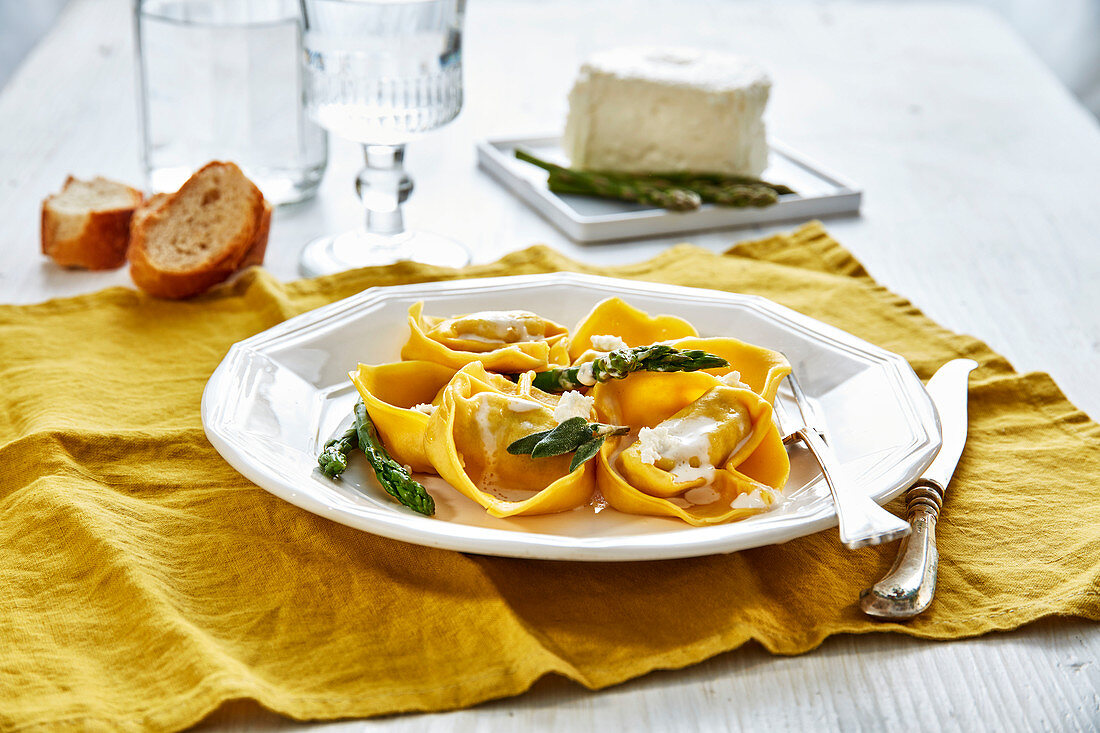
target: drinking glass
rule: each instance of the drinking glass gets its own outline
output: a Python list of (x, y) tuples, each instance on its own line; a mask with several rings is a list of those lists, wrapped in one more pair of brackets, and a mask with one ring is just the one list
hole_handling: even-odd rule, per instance
[(362, 144), (366, 163), (355, 184), (366, 211), (365, 228), (311, 241), (303, 251), (300, 264), (303, 274), (313, 276), (364, 266), (408, 260), (458, 267), (469, 262), (469, 252), (461, 244), (436, 234), (404, 228), (401, 206), (414, 187), (403, 166), (405, 144), (455, 119), (462, 105), (461, 35), (466, 0), (301, 0), (306, 58), (306, 98), (310, 115), (322, 126), (340, 136)]
[(326, 132), (309, 119), (304, 107), (300, 7), (296, 0), (134, 0), (143, 157), (148, 185), (155, 192), (176, 190), (198, 168), (212, 160), (235, 161), (274, 204), (292, 203), (313, 196), (321, 180), (328, 160)]

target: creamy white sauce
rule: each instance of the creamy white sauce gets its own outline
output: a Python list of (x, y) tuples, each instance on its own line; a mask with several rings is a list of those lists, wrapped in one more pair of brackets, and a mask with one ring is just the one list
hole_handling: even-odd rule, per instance
[[(534, 335), (529, 332), (527, 321), (535, 314), (519, 311), (484, 311), (470, 314), (456, 320), (454, 327), (456, 337), (463, 339), (485, 343), (514, 343), (541, 340), (543, 335)], [(476, 324), (489, 324), (493, 326), (492, 336), (472, 332), (463, 328), (472, 327)]]
[(480, 435), (482, 452), (484, 457), (484, 472), (479, 486), (484, 490), (496, 484), (496, 452), (495, 447), (496, 439), (490, 421), (490, 416), (493, 410), (489, 400), (482, 397), (479, 402), (475, 416), (475, 420)]
[(597, 382), (594, 375), (592, 362), (586, 362), (580, 366), (577, 376), (577, 380), (582, 384), (586, 386), (594, 386)]
[(716, 471), (716, 467), (708, 463), (704, 463), (697, 466), (693, 466), (688, 463), (675, 465), (670, 473), (676, 483), (685, 483), (694, 481), (701, 479), (709, 483), (713, 480)]
[(483, 398), (478, 401), (478, 406), (475, 416), (475, 421), (479, 429), (481, 441), (487, 452), (490, 445), (495, 442), (495, 437), (492, 430), (490, 422), (490, 415), (492, 411), (492, 407), (488, 399)]
[[(664, 424), (651, 428), (642, 428), (638, 434), (639, 458), (642, 462), (653, 465), (664, 458), (675, 463), (669, 472), (677, 483), (681, 483), (704, 479), (708, 482), (712, 481), (717, 469), (709, 460), (710, 437), (718, 427), (717, 421), (708, 417), (698, 416), (675, 419), (675, 433)], [(741, 450), (752, 435), (749, 430), (728, 455), (733, 456)]]
[(712, 480), (715, 470), (709, 459), (710, 436), (718, 427), (718, 423), (712, 418), (700, 416), (678, 419), (675, 434), (664, 424), (651, 429), (642, 427), (638, 437), (640, 460), (644, 463), (655, 464), (661, 459), (672, 461), (674, 465), (669, 472), (678, 484), (699, 479)]
[(694, 505), (703, 505), (712, 503), (717, 500), (720, 496), (719, 492), (706, 486), (691, 489), (683, 493), (684, 499)]
[(456, 331), (454, 337), (461, 340), (482, 343), (498, 345), (505, 342), (503, 339), (498, 337), (487, 337), (483, 335), (471, 332)]
[(518, 413), (528, 412), (539, 409), (543, 406), (540, 403), (526, 400), (510, 399), (508, 405), (510, 411)]
[(735, 509), (767, 509), (769, 505), (765, 500), (760, 488), (756, 487), (752, 492), (739, 494), (731, 503), (731, 507)]

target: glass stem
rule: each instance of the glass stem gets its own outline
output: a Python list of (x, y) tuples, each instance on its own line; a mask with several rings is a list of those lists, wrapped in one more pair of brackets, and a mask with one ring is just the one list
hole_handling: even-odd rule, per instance
[(366, 211), (366, 229), (368, 233), (390, 236), (401, 234), (404, 230), (401, 206), (413, 189), (413, 182), (404, 169), (403, 161), (405, 149), (403, 145), (364, 145), (365, 166), (357, 178), (356, 188)]

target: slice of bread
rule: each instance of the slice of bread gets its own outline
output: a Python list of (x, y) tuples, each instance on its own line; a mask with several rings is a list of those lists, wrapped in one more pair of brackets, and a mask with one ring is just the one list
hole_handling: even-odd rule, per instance
[(144, 200), (140, 207), (135, 210), (133, 218), (131, 220), (131, 230), (142, 225), (143, 219), (154, 212), (172, 196), (168, 193), (157, 193)]
[(130, 231), (130, 223), (135, 210), (142, 202), (142, 193), (124, 184), (98, 177), (89, 181), (82, 181), (69, 176), (60, 192), (43, 200), (41, 218), (41, 238), (42, 252), (60, 265), (98, 270), (118, 268), (125, 263)]
[(265, 253), (271, 213), (271, 207), (259, 190), (233, 163), (211, 162), (192, 175), (175, 194), (155, 197), (135, 215), (132, 225), (129, 252), (132, 279), (143, 290), (159, 297), (184, 298), (198, 294), (223, 281), (243, 267), (261, 264)]

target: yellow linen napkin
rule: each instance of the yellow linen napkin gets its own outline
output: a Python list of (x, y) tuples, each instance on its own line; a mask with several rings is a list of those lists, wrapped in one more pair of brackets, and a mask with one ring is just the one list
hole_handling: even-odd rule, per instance
[[(191, 302), (164, 302), (122, 288), (24, 307), (0, 306), (0, 654), (0, 728), (178, 729), (195, 723), (225, 700), (246, 697), (294, 718), (331, 718), (453, 708), (521, 692), (550, 671), (598, 689), (659, 668), (679, 668), (755, 639), (777, 654), (805, 653), (831, 634), (891, 631), (944, 640), (1012, 628), (1051, 614), (1100, 619), (1100, 427), (1074, 408), (1045, 374), (1021, 375), (976, 339), (947, 332), (876, 283), (817, 223), (790, 234), (742, 245), (723, 256), (682, 244), (647, 262), (610, 269), (577, 264), (542, 246), (459, 272), (405, 264), (283, 285), (260, 270)], [(287, 504), (241, 478), (206, 442), (198, 403), (206, 380), (232, 343), (296, 314), (375, 284), (569, 270), (762, 294), (907, 356), (923, 378), (948, 359), (966, 355), (982, 364), (970, 383), (970, 438), (948, 496), (940, 529), (940, 590), (930, 611), (905, 625), (868, 621), (855, 606), (857, 592), (885, 572), (895, 547), (844, 551), (832, 530), (785, 544), (721, 556), (648, 563), (570, 563), (471, 556), (387, 540), (331, 522)]]

